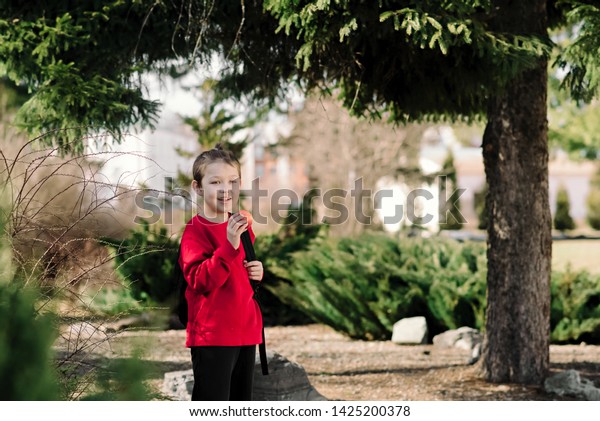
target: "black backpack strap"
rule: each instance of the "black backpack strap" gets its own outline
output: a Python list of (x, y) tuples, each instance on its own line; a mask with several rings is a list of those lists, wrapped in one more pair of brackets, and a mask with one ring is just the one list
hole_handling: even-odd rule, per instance
[[(248, 231), (246, 230), (241, 235), (241, 240), (245, 253), (247, 261), (257, 261), (251, 239)], [(264, 328), (264, 321), (263, 319), (262, 328), (262, 341), (259, 345), (259, 352), (262, 374), (264, 375), (268, 375), (268, 364), (266, 350), (266, 344)], [(256, 281), (250, 280), (250, 284), (254, 293), (253, 296), (258, 305), (262, 315), (263, 314), (262, 307), (259, 297), (259, 292), (260, 282)]]
[[(262, 333), (262, 341), (259, 345), (259, 354), (261, 366), (262, 374), (267, 376), (269, 373), (268, 367), (268, 363), (266, 351), (266, 343), (264, 326), (264, 322), (263, 320)], [(260, 300), (258, 296), (258, 291), (256, 289), (253, 297), (255, 301), (256, 301), (258, 305), (262, 316), (262, 306)]]
[(179, 319), (181, 324), (185, 327), (187, 326), (188, 318), (188, 304), (185, 295), (187, 288), (188, 284), (185, 278), (182, 270), (180, 266), (179, 262), (181, 251), (181, 246), (180, 244), (177, 259), (174, 268), (174, 279), (176, 283), (177, 287), (177, 294), (176, 313)]
[(268, 363), (266, 351), (266, 342), (265, 337), (264, 326), (263, 325), (262, 332), (262, 342), (259, 346), (259, 353), (261, 365), (262, 374), (264, 375), (268, 375), (269, 373), (268, 367)]

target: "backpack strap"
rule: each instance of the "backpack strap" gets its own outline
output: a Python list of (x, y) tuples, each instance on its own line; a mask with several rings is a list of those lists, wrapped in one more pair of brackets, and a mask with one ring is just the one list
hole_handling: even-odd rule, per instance
[[(251, 239), (248, 231), (246, 230), (241, 235), (241, 240), (245, 253), (247, 261), (257, 261)], [(262, 374), (267, 375), (269, 374), (266, 350), (266, 344), (264, 328), (264, 321), (263, 319), (262, 328), (262, 341), (259, 345), (259, 352)], [(251, 286), (254, 293), (253, 298), (257, 303), (262, 314), (262, 307), (259, 296), (259, 292), (260, 282), (251, 280), (250, 281)]]
[[(262, 341), (259, 345), (259, 354), (261, 365), (262, 375), (268, 375), (269, 373), (268, 367), (268, 363), (266, 351), (266, 343), (264, 325), (263, 321), (262, 332)], [(258, 291), (255, 292), (253, 297), (257, 303), (262, 315), (262, 306), (260, 300), (258, 296)]]
[(177, 259), (174, 268), (173, 278), (177, 286), (177, 294), (176, 313), (178, 317), (180, 322), (184, 328), (187, 326), (188, 318), (188, 304), (185, 295), (188, 285), (181, 268), (179, 263), (181, 251), (181, 246), (180, 244)]

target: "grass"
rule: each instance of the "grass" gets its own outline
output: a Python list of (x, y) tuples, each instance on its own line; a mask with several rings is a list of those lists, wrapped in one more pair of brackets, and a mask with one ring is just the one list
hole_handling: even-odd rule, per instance
[(594, 274), (600, 274), (600, 240), (559, 240), (553, 242), (552, 266), (553, 270), (565, 270), (569, 264), (573, 271), (585, 270)]

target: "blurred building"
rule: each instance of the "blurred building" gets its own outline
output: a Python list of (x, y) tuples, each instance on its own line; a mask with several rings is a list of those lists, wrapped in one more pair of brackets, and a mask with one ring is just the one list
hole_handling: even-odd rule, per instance
[[(485, 174), (482, 154), (480, 146), (481, 142), (481, 136), (470, 140), (471, 145), (464, 146), (466, 142), (459, 142), (451, 127), (442, 127), (433, 130), (430, 134), (429, 141), (425, 143), (421, 151), (421, 157), (441, 167), (450, 149), (453, 153), (455, 166), (457, 171), (457, 183), (459, 188), (466, 189), (460, 199), (461, 212), (467, 221), (465, 228), (470, 229), (476, 229), (477, 223), (474, 195), (485, 187)], [(577, 224), (584, 226), (587, 213), (586, 202), (590, 189), (591, 178), (596, 170), (596, 163), (591, 161), (576, 162), (568, 158), (566, 153), (557, 150), (551, 157), (549, 164), (549, 198), (552, 215), (556, 207), (556, 195), (560, 186), (564, 186), (568, 192), (570, 203), (570, 213)]]

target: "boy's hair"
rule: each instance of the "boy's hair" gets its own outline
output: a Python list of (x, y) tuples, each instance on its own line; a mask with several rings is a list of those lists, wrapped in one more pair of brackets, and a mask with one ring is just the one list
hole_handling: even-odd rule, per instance
[(192, 171), (193, 179), (200, 183), (206, 171), (206, 168), (209, 164), (220, 161), (233, 166), (238, 169), (238, 174), (241, 174), (241, 167), (240, 163), (232, 151), (223, 149), (223, 145), (219, 142), (214, 148), (203, 152), (195, 159)]

